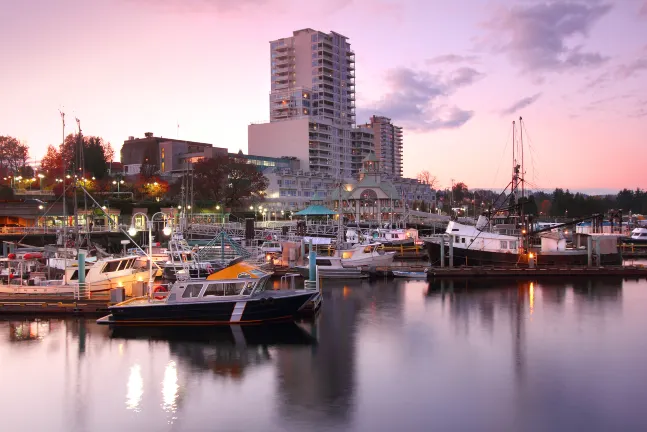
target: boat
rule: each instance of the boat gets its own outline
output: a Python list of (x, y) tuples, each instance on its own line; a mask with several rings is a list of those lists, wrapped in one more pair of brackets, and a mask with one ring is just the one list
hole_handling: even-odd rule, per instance
[(355, 245), (350, 249), (341, 251), (341, 264), (343, 267), (386, 266), (391, 264), (395, 257), (395, 252), (385, 252), (381, 243), (370, 243), (365, 245), (361, 244)]
[(110, 315), (98, 319), (96, 323), (116, 326), (139, 325), (145, 326), (166, 325), (172, 326), (181, 325), (254, 324), (275, 321), (292, 320), (299, 312), (319, 292), (310, 290), (273, 290), (269, 288), (270, 273), (244, 262), (239, 262), (213, 273), (204, 279), (193, 279), (189, 278), (171, 283), (166, 287), (162, 285), (155, 287), (153, 297), (140, 297), (127, 300), (110, 307)]
[[(107, 292), (115, 288), (124, 288), (126, 295), (132, 295), (133, 285), (137, 282), (148, 281), (149, 271), (139, 256), (130, 255), (124, 257), (100, 259), (93, 263), (86, 263), (85, 276), (86, 292), (91, 293)], [(64, 279), (45, 280), (44, 274), (31, 277), (27, 284), (20, 284), (0, 285), (0, 293), (19, 294), (41, 294), (45, 295), (52, 294), (77, 294), (79, 289), (78, 280), (78, 264), (66, 267)]]
[[(581, 222), (599, 219), (599, 214), (558, 225), (550, 225), (543, 228), (532, 230), (530, 218), (524, 215), (522, 201), (525, 197), (523, 174), (523, 158), (520, 163), (516, 160), (513, 145), (513, 171), (512, 180), (503, 192), (510, 188), (504, 203), (497, 208), (480, 215), (475, 226), (462, 223), (455, 220), (449, 222), (445, 234), (440, 237), (432, 237), (424, 239), (431, 265), (437, 265), (446, 259), (451, 244), (454, 266), (464, 266), (499, 265), (503, 266), (534, 265), (538, 266), (553, 265), (588, 265), (589, 260), (587, 248), (580, 244), (586, 234), (579, 234), (575, 246), (567, 247), (566, 234), (561, 228), (570, 227)], [(622, 259), (617, 243), (617, 237), (598, 233), (589, 234), (595, 244), (596, 265), (622, 265)], [(513, 121), (513, 139), (515, 143), (520, 143), (515, 133)], [(540, 247), (532, 243), (533, 238), (540, 242)]]
[(394, 277), (410, 278), (421, 279), (426, 279), (428, 275), (427, 276), (427, 271), (426, 269), (423, 271), (405, 271), (393, 270), (392, 273)]
[(647, 228), (641, 227), (637, 227), (632, 230), (629, 237), (624, 237), (619, 240), (624, 244), (647, 245)]
[[(318, 271), (319, 278), (330, 279), (358, 279), (367, 278), (368, 274), (363, 273), (360, 268), (352, 267), (344, 267), (342, 264), (342, 258), (339, 256), (316, 256), (316, 264)], [(308, 279), (310, 271), (309, 264), (295, 267), (296, 271), (305, 278)]]

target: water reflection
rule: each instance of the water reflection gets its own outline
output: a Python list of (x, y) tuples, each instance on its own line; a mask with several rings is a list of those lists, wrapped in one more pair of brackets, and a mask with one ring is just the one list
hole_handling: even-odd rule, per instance
[(130, 369), (130, 373), (127, 384), (126, 407), (130, 410), (139, 411), (139, 406), (141, 402), (144, 391), (144, 383), (141, 370), (141, 366), (139, 364), (135, 364)]
[(179, 389), (178, 381), (177, 366), (174, 361), (169, 361), (165, 369), (162, 385), (162, 392), (163, 400), (162, 409), (167, 412), (175, 412), (177, 408), (178, 391)]
[[(647, 283), (614, 278), (521, 280), (509, 279), (479, 280), (387, 281), (324, 284), (324, 310), (314, 322), (245, 327), (122, 329), (110, 330), (95, 325), (93, 320), (17, 319), (0, 323), (0, 381), (6, 394), (42, 408), (43, 416), (30, 416), (28, 406), (17, 403), (2, 417), (7, 430), (98, 431), (118, 429), (127, 424), (129, 430), (377, 430), (647, 430), (641, 402), (647, 398), (647, 340), (642, 335), (646, 323)], [(30, 380), (14, 372), (22, 368), (30, 371)]]

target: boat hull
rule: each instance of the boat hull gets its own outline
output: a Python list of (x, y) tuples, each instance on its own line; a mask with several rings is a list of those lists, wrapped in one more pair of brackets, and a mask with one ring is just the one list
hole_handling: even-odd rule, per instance
[(348, 268), (354, 268), (368, 266), (381, 266), (390, 265), (393, 261), (395, 256), (395, 252), (388, 252), (380, 255), (376, 255), (368, 256), (364, 258), (354, 259), (342, 259), (341, 263), (343, 267)]
[[(359, 279), (366, 278), (369, 276), (367, 274), (363, 274), (360, 269), (356, 268), (346, 268), (319, 266), (319, 277), (326, 279)], [(300, 275), (306, 279), (310, 278), (309, 277), (309, 267), (297, 267), (296, 270)]]
[(302, 290), (288, 294), (284, 292), (280, 295), (274, 294), (281, 291), (269, 291), (261, 294), (257, 297), (250, 299), (236, 301), (181, 303), (162, 303), (137, 306), (128, 306), (128, 302), (110, 307), (111, 316), (100, 323), (114, 325), (214, 325), (225, 324), (255, 324), (273, 321), (292, 320), (317, 292)]
[(401, 271), (393, 270), (392, 273), (394, 277), (409, 278), (422, 279), (426, 279), (427, 277), (427, 273), (425, 272), (419, 272)]
[[(453, 248), (454, 261), (453, 266), (476, 266), (491, 265), (508, 266), (527, 265), (527, 261), (521, 255), (514, 253), (508, 253), (494, 252), (460, 248)], [(563, 265), (585, 266), (588, 265), (588, 257), (586, 253), (540, 253), (537, 254), (536, 267), (546, 266)], [(440, 243), (426, 241), (425, 246), (428, 253), (431, 265), (437, 266), (441, 266), (441, 250)], [(620, 252), (612, 254), (602, 254), (600, 258), (600, 265), (622, 265), (622, 259)], [(445, 245), (445, 254), (448, 254), (448, 245)], [(446, 255), (444, 263), (448, 264), (448, 258)]]

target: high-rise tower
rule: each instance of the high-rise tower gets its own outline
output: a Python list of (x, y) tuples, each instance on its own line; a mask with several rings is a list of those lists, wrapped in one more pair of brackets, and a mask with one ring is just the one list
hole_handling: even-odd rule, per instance
[(335, 176), (348, 177), (355, 173), (352, 161), (352, 129), (355, 122), (355, 63), (354, 54), (346, 37), (334, 32), (326, 33), (307, 28), (293, 32), (293, 36), (270, 42), (271, 89), (270, 98), (270, 123), (249, 125), (248, 145), (250, 153), (266, 156), (294, 155), (301, 159), (303, 169), (327, 173)]

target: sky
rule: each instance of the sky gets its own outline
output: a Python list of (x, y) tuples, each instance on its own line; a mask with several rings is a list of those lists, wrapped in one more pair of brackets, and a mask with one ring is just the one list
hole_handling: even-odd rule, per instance
[(47, 145), (61, 143), (60, 108), (66, 113), (66, 132), (71, 132), (78, 116), (84, 134), (102, 136), (118, 150), (128, 136), (142, 137), (146, 131), (160, 136), (206, 142), (235, 151), (247, 151), (247, 125), (269, 119), (270, 63), (270, 40), (292, 36), (292, 31), (304, 28), (337, 32), (347, 36), (356, 55), (357, 122), (366, 122), (371, 114), (387, 115), (404, 128), (404, 175), (412, 178), (425, 169), (437, 177), (440, 188), (461, 180), (471, 188), (503, 188), (511, 176), (512, 121), (524, 117), (525, 177), (531, 188), (551, 189), (557, 187), (596, 192), (647, 186), (647, 0), (329, 0), (321, 3), (292, 0), (45, 0), (22, 1), (0, 0), (0, 102), (0, 135), (12, 135), (29, 144), (35, 162), (44, 155)]

